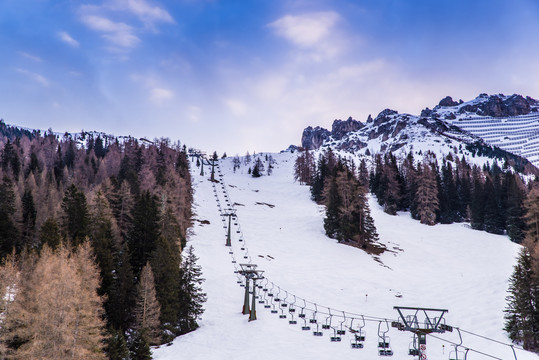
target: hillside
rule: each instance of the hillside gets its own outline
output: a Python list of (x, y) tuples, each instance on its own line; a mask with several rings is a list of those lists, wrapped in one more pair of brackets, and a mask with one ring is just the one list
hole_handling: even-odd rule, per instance
[[(380, 239), (390, 250), (375, 258), (358, 249), (339, 244), (323, 235), (323, 209), (311, 201), (308, 187), (293, 182), (293, 165), (296, 154), (285, 153), (274, 156), (277, 161), (273, 175), (255, 179), (247, 174), (247, 165), (234, 173), (232, 159), (219, 160), (223, 177), (215, 185), (192, 164), (196, 219), (187, 243), (193, 245), (206, 280), (203, 286), (209, 297), (199, 330), (175, 339), (171, 346), (154, 349), (154, 359), (327, 359), (327, 357), (377, 359), (378, 327), (382, 319), (397, 319), (393, 305), (448, 309), (447, 324), (508, 344), (510, 342), (503, 330), (503, 309), (505, 308), (506, 287), (519, 247), (506, 237), (472, 230), (465, 224), (425, 226), (410, 218), (408, 213), (399, 213), (396, 217), (385, 214), (372, 198), (370, 204)], [(273, 285), (273, 292), (279, 292), (289, 305), (295, 301), (298, 311), (306, 298), (305, 312), (313, 318), (314, 302), (319, 311), (316, 316), (319, 322), (325, 321), (330, 307), (336, 323), (343, 321), (342, 311), (346, 311), (347, 321), (364, 314), (366, 321), (366, 341), (363, 349), (350, 349), (350, 331), (340, 343), (330, 343), (330, 333), (334, 331), (323, 330), (323, 338), (313, 336), (311, 331), (301, 331), (301, 320), (298, 325), (289, 325), (290, 313), (285, 321), (257, 303), (257, 321), (249, 322), (241, 313), (244, 289), (238, 285), (233, 263), (254, 262)], [(501, 359), (514, 359), (511, 348), (463, 332), (463, 346)], [(396, 359), (413, 358), (407, 355), (412, 335), (390, 328), (388, 333)], [(237, 211), (238, 220), (232, 231), (232, 256), (225, 246), (226, 224), (217, 205), (225, 210), (227, 197)], [(450, 343), (430, 337), (427, 339), (429, 359), (449, 359)], [(440, 335), (441, 340), (460, 343), (457, 331)], [(538, 359), (537, 355), (517, 350), (518, 359)], [(468, 359), (489, 359), (492, 358), (469, 350)], [(244, 239), (245, 250), (241, 252), (239, 237)], [(261, 283), (271, 290), (272, 284)]]

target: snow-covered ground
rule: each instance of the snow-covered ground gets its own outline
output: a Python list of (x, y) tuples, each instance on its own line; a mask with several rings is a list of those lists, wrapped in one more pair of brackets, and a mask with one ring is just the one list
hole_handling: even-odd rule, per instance
[[(255, 179), (248, 175), (246, 165), (234, 174), (231, 159), (220, 160), (221, 183), (209, 182), (209, 172), (200, 177), (198, 168), (193, 166), (196, 220), (187, 244), (193, 245), (206, 280), (203, 286), (208, 298), (199, 330), (175, 339), (172, 345), (153, 349), (154, 358), (159, 360), (180, 359), (299, 359), (358, 358), (366, 360), (378, 359), (378, 326), (386, 327), (383, 319), (394, 320), (399, 318), (394, 306), (426, 307), (449, 310), (445, 317), (447, 324), (463, 329), (461, 352), (467, 347), (493, 357), (469, 350), (467, 359), (515, 359), (510, 347), (469, 334), (474, 333), (508, 344), (509, 340), (502, 329), (507, 283), (520, 247), (504, 237), (471, 230), (464, 224), (425, 226), (411, 219), (408, 213), (391, 216), (384, 213), (372, 198), (370, 204), (380, 239), (390, 249), (376, 260), (361, 250), (340, 244), (324, 235), (323, 224), (324, 209), (310, 200), (309, 188), (293, 182), (293, 165), (296, 154), (284, 153), (272, 156), (278, 161), (272, 175)], [(292, 304), (295, 298), (297, 325), (289, 325), (290, 315), (285, 308), (281, 308), (288, 319), (281, 319), (257, 302), (257, 321), (248, 322), (248, 316), (241, 314), (244, 292), (234, 271), (239, 263), (256, 263), (270, 282), (265, 288)], [(366, 340), (363, 349), (351, 349), (349, 330), (339, 343), (329, 341), (334, 330), (323, 330), (323, 337), (314, 337), (311, 331), (301, 331), (303, 322), (297, 315), (303, 304), (303, 299), (307, 300), (307, 318), (313, 317), (314, 302), (318, 307), (317, 319), (320, 324), (327, 320), (330, 306), (333, 327), (343, 321), (342, 311), (346, 311), (346, 326), (350, 326), (351, 316), (355, 317), (354, 328), (365, 315)], [(388, 334), (395, 359), (414, 359), (407, 353), (413, 335), (390, 327)], [(438, 360), (447, 359), (453, 348), (450, 343), (428, 336), (427, 341), (428, 359)], [(231, 249), (225, 246), (227, 228), (220, 211), (228, 208), (227, 198), (237, 211), (237, 225), (233, 225)], [(434, 335), (449, 342), (460, 343), (458, 331)], [(518, 359), (539, 359), (537, 355), (516, 349)]]

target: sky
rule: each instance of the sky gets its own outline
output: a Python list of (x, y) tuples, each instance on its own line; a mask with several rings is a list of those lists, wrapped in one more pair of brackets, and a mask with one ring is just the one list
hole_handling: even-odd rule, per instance
[(364, 122), (369, 114), (375, 116), (387, 107), (403, 113), (419, 114), (426, 106), (432, 108), (446, 95), (467, 101), (481, 94), (515, 93), (539, 99), (539, 3), (535, 0), (273, 0), (0, 0), (0, 118), (8, 124), (60, 132), (88, 130), (153, 139), (165, 137), (205, 151), (241, 155), (247, 152), (278, 152), (292, 144), (300, 146), (302, 131), (307, 126), (331, 128), (332, 120), (351, 117)]

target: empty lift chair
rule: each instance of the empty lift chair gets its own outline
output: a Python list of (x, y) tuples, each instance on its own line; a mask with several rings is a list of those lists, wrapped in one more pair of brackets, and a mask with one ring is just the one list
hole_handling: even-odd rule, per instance
[(316, 330), (313, 331), (313, 336), (321, 336), (323, 335), (322, 331), (319, 330), (319, 324), (317, 318), (317, 314), (318, 312), (316, 303), (315, 305), (314, 303), (315, 309), (312, 316), (312, 317), (309, 321), (313, 326), (316, 325)]
[[(390, 345), (390, 338), (386, 335), (389, 331), (389, 325), (386, 319), (384, 322), (380, 321), (378, 327), (378, 352), (380, 356), (392, 356), (393, 352)], [(385, 327), (382, 327), (382, 323), (384, 323)]]
[(294, 294), (294, 301), (291, 303), (290, 304), (288, 308), (288, 311), (291, 317), (290, 321), (289, 319), (289, 324), (291, 325), (295, 325), (297, 324), (297, 320), (294, 319), (294, 315), (296, 311), (295, 309), (296, 297)]
[(360, 324), (357, 330), (353, 328), (353, 323), (354, 319), (352, 317), (351, 323), (349, 329), (352, 334), (354, 334), (354, 339), (351, 340), (351, 348), (354, 349), (362, 349), (364, 346), (365, 339), (366, 337), (365, 332), (363, 329), (365, 326), (365, 321), (363, 316), (362, 315)]
[(414, 334), (413, 337), (413, 339), (409, 346), (409, 354), (407, 355), (416, 356), (420, 356), (420, 353), (418, 345), (417, 337), (418, 336)]
[(302, 327), (303, 332), (304, 331), (308, 331), (311, 329), (309, 325), (307, 325), (307, 320), (305, 312), (306, 304), (305, 300), (302, 301), (304, 301), (304, 305), (301, 309), (301, 311), (299, 315), (297, 316), (302, 319), (303, 319), (304, 323)]
[(459, 328), (456, 328), (458, 332), (460, 342), (457, 346), (457, 344), (454, 345), (454, 350), (449, 353), (449, 360), (465, 360), (466, 358), (466, 354), (463, 352), (458, 350), (458, 349), (462, 344), (462, 338), (461, 333)]

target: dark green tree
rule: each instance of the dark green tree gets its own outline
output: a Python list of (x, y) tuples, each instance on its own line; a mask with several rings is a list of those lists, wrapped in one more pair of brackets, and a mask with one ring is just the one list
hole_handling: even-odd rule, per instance
[(86, 197), (83, 192), (78, 189), (73, 183), (68, 188), (65, 193), (62, 203), (62, 208), (64, 212), (63, 222), (64, 230), (68, 238), (74, 246), (77, 246), (84, 241), (85, 237), (89, 235), (89, 230), (90, 216), (87, 205)]
[(137, 278), (142, 268), (151, 257), (152, 252), (155, 250), (157, 240), (160, 234), (159, 227), (159, 219), (158, 199), (148, 191), (144, 191), (136, 198), (133, 210), (133, 222), (130, 233), (128, 237), (128, 241), (130, 256), (134, 274)]
[(206, 280), (202, 278), (202, 272), (201, 268), (197, 263), (198, 259), (194, 253), (193, 247), (189, 246), (185, 251), (181, 266), (180, 299), (180, 309), (179, 313), (180, 317), (179, 321), (180, 329), (182, 334), (195, 330), (198, 326), (197, 319), (204, 313), (203, 304), (207, 299), (206, 294), (202, 292), (201, 284)]
[(4, 177), (0, 186), (0, 259), (3, 259), (7, 255), (11, 253), (14, 248), (18, 253), (21, 249), (21, 245), (19, 239), (19, 235), (13, 217), (15, 213), (15, 195), (11, 181), (8, 177)]
[(108, 331), (109, 334), (106, 338), (106, 346), (105, 350), (109, 360), (130, 360), (130, 352), (126, 341), (122, 331), (110, 328)]
[(131, 360), (152, 360), (151, 353), (149, 344), (142, 332), (136, 332), (134, 334), (132, 342), (130, 348)]
[(326, 232), (326, 235), (339, 241), (343, 240), (342, 239), (342, 235), (340, 227), (341, 221), (341, 210), (342, 200), (339, 194), (336, 178), (332, 176), (331, 178), (327, 179), (327, 192), (325, 196), (326, 210), (326, 215), (324, 221), (324, 228)]
[(33, 240), (35, 233), (35, 229), (37, 213), (34, 202), (32, 193), (30, 190), (26, 189), (21, 200), (22, 202), (22, 242), (23, 246), (34, 247)]
[(53, 250), (57, 249), (61, 242), (61, 238), (60, 229), (57, 222), (55, 218), (51, 217), (46, 220), (42, 225), (40, 229), (39, 240), (40, 238), (40, 246), (47, 245)]
[(522, 343), (525, 350), (536, 351), (539, 349), (539, 286), (537, 278), (533, 271), (532, 264), (532, 256), (528, 248), (524, 247), (521, 251), (513, 273), (509, 281), (509, 294), (506, 299), (507, 301), (507, 307), (505, 311), (505, 329), (508, 333), (510, 338), (515, 342)]

